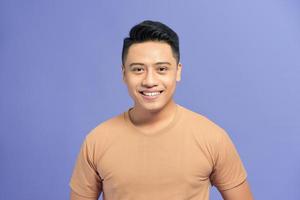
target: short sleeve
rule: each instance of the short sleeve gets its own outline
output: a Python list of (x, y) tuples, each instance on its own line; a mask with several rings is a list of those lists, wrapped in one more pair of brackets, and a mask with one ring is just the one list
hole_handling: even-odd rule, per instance
[(246, 180), (247, 174), (239, 155), (234, 145), (229, 137), (225, 131), (222, 131), (219, 138), (216, 148), (215, 156), (214, 160), (215, 160), (213, 171), (210, 178), (213, 185), (217, 187), (220, 190), (227, 190), (236, 187), (242, 183)]
[(96, 197), (98, 198), (100, 194), (102, 191), (102, 182), (94, 162), (92, 152), (93, 154), (93, 147), (90, 143), (89, 145), (87, 138), (86, 138), (81, 147), (73, 172), (70, 182), (70, 186), (72, 190), (73, 191), (79, 195), (85, 197), (95, 198)]

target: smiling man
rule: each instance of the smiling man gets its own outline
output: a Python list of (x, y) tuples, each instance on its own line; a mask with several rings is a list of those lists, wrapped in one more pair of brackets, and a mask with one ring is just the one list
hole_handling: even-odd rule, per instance
[(123, 79), (134, 102), (134, 106), (123, 113), (100, 124), (87, 135), (82, 145), (73, 173), (70, 183), (72, 200), (97, 199), (102, 192), (104, 200), (208, 200), (210, 189), (212, 185), (217, 187), (224, 199), (229, 200), (253, 200), (246, 178), (246, 171), (233, 144), (225, 131), (207, 118), (184, 107), (175, 103), (173, 97), (176, 87), (176, 83), (180, 81), (182, 66), (180, 62), (179, 42), (177, 34), (167, 26), (159, 22), (145, 21), (132, 28), (128, 37), (124, 39), (122, 58), (122, 65)]

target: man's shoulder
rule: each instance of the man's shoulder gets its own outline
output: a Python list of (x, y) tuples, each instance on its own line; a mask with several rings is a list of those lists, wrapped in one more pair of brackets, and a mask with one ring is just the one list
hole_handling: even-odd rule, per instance
[(204, 141), (216, 141), (224, 135), (222, 134), (227, 134), (225, 130), (219, 125), (209, 118), (204, 115), (197, 112), (181, 106), (182, 114), (182, 122), (180, 126), (182, 126), (185, 130), (189, 130), (189, 131), (194, 137)]
[(119, 114), (104, 121), (100, 123), (87, 134), (86, 138), (89, 140), (94, 140), (94, 141), (100, 138), (106, 137), (109, 135), (111, 136), (117, 134), (115, 133), (119, 133), (120, 131), (124, 126), (124, 112), (120, 114)]
[(182, 111), (183, 118), (185, 121), (185, 122), (189, 124), (189, 125), (202, 127), (205, 128), (218, 129), (222, 129), (219, 125), (212, 120), (206, 116), (200, 113), (201, 112), (194, 111), (188, 108), (181, 106), (180, 107)]

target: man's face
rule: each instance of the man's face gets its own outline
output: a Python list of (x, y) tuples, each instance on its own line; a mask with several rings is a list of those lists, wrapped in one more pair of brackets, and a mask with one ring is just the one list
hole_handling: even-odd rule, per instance
[(123, 79), (128, 88), (129, 93), (135, 103), (136, 108), (149, 111), (161, 111), (166, 105), (172, 101), (176, 86), (176, 82), (181, 80), (181, 64), (177, 64), (176, 60), (173, 55), (170, 45), (166, 43), (150, 41), (149, 42), (137, 43), (130, 46), (123, 68)]

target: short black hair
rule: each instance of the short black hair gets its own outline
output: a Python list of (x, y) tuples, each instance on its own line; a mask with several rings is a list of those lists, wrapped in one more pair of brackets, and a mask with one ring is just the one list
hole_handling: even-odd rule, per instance
[(180, 57), (179, 44), (179, 40), (178, 36), (175, 31), (174, 31), (169, 27), (161, 22), (155, 21), (146, 20), (132, 27), (129, 33), (129, 37), (124, 38), (123, 44), (122, 55), (122, 62), (123, 66), (125, 64), (125, 60), (128, 53), (128, 50), (130, 46), (136, 43), (140, 43), (150, 41), (154, 41), (165, 42), (170, 45), (171, 48), (174, 56), (177, 62), (178, 63), (179, 63)]

